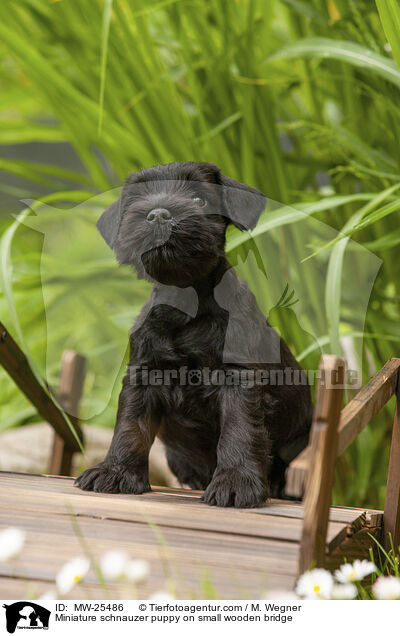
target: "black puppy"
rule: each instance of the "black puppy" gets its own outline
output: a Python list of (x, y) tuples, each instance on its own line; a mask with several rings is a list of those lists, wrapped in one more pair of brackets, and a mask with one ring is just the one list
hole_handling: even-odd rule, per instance
[(121, 392), (113, 440), (105, 460), (82, 474), (75, 482), (81, 489), (112, 493), (142, 493), (149, 490), (148, 455), (156, 434), (164, 441), (169, 466), (180, 482), (194, 489), (204, 489), (203, 501), (212, 505), (246, 507), (260, 506), (269, 496), (279, 496), (284, 486), (284, 475), (287, 464), (307, 444), (311, 415), (310, 391), (307, 384), (298, 380), (300, 368), (285, 344), (266, 321), (247, 285), (236, 277), (224, 254), (225, 232), (229, 222), (241, 229), (253, 229), (267, 202), (259, 191), (224, 176), (214, 164), (186, 162), (152, 167), (130, 176), (119, 199), (99, 218), (98, 227), (108, 244), (115, 250), (119, 263), (133, 265), (140, 276), (153, 281), (154, 288), (130, 335), (130, 361)]

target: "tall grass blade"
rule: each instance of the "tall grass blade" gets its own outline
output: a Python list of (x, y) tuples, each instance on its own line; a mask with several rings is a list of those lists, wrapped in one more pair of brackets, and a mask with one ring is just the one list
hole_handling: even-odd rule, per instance
[(393, 56), (399, 67), (400, 67), (400, 9), (398, 0), (376, 0), (376, 4), (379, 12), (379, 16), (384, 30), (391, 48)]
[(400, 71), (395, 63), (388, 58), (375, 52), (360, 44), (347, 41), (334, 40), (327, 38), (316, 37), (312, 38), (306, 38), (284, 46), (275, 53), (266, 59), (266, 63), (278, 60), (298, 59), (300, 57), (308, 57), (326, 59), (331, 59), (344, 62), (367, 71), (383, 78), (400, 88)]
[(98, 134), (101, 135), (102, 129), (104, 102), (104, 96), (106, 76), (108, 45), (113, 0), (104, 0), (103, 17), (101, 47), (101, 70), (100, 79), (101, 77), (100, 86), (99, 109), (98, 130)]

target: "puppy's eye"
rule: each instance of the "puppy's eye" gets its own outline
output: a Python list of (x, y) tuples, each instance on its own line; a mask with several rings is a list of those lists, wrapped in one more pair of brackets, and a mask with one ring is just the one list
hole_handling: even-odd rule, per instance
[(206, 201), (203, 199), (197, 196), (193, 196), (192, 199), (199, 207), (203, 207), (206, 205)]

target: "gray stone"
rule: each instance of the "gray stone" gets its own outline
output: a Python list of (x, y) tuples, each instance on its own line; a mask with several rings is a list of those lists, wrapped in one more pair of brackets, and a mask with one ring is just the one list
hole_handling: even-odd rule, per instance
[[(9, 430), (0, 434), (0, 470), (29, 473), (48, 473), (48, 469), (53, 438), (53, 429), (46, 423), (39, 423), (20, 427), (16, 429)], [(86, 451), (85, 456), (76, 453), (73, 459), (72, 473), (75, 477), (84, 469), (102, 460), (106, 453), (110, 444), (113, 431), (103, 427), (83, 425), (86, 444)], [(179, 483), (168, 467), (162, 443), (156, 438), (150, 454), (150, 482), (154, 485), (163, 485), (173, 487), (179, 487)]]

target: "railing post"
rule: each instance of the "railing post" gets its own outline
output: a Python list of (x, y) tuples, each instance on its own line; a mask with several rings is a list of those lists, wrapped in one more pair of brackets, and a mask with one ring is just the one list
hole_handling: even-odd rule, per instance
[(399, 549), (400, 543), (400, 373), (398, 371), (396, 389), (396, 404), (392, 435), (388, 473), (386, 494), (384, 512), (384, 541), (386, 550), (391, 549), (391, 544), (389, 534), (391, 535), (393, 543), (395, 549)]
[(310, 459), (304, 499), (304, 517), (299, 559), (299, 575), (313, 565), (322, 567), (325, 559), (327, 531), (331, 501), (338, 441), (338, 426), (343, 396), (344, 372), (344, 361), (334, 355), (323, 355), (319, 366), (320, 376), (316, 392), (316, 403), (310, 437)]
[[(63, 352), (58, 398), (62, 406), (70, 417), (72, 423), (80, 430), (78, 419), (79, 402), (82, 394), (85, 371), (85, 358), (72, 350), (68, 350)], [(61, 436), (54, 432), (53, 443), (50, 461), (49, 473), (53, 475), (70, 475), (71, 471), (72, 458), (74, 452), (65, 442)]]

